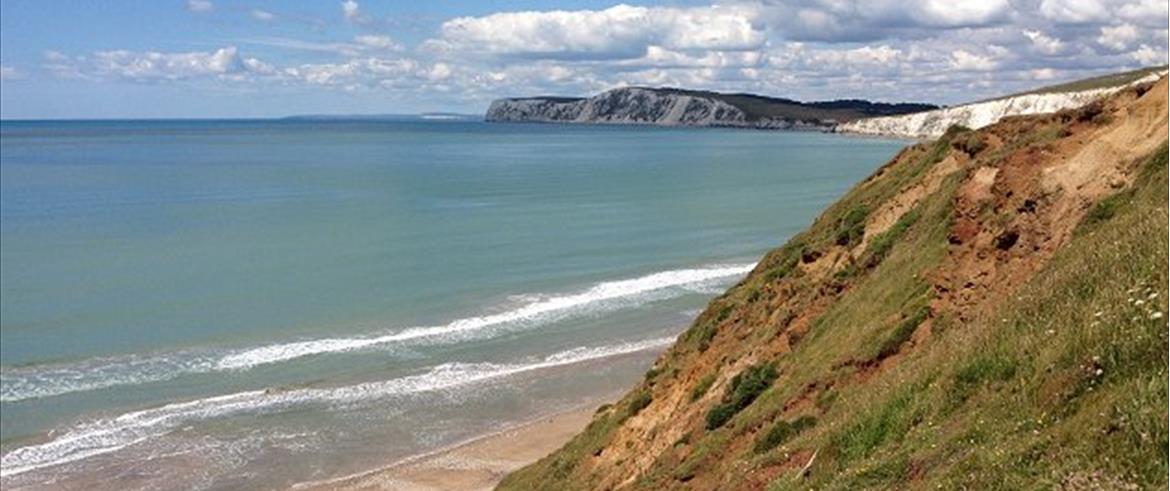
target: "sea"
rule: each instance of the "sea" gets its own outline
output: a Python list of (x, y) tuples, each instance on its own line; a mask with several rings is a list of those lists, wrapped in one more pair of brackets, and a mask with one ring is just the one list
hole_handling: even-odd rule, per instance
[(358, 473), (618, 394), (633, 385), (711, 299), (746, 275), (762, 255), (808, 225), (824, 208), (904, 147), (907, 141), (815, 133), (721, 129), (483, 123), (479, 121), (349, 120), (0, 121), (0, 482), (4, 489), (274, 489)]

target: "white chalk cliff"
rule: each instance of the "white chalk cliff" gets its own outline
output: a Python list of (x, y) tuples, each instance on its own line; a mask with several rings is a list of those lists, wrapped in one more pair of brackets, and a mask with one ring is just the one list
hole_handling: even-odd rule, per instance
[(774, 129), (804, 129), (830, 131), (837, 121), (817, 120), (807, 121), (783, 118), (752, 118), (741, 109), (718, 99), (675, 92), (633, 87), (611, 90), (590, 98), (558, 98), (546, 97), (501, 99), (493, 102), (486, 112), (485, 119), (491, 122), (522, 122), (686, 126), (711, 126)]
[(1082, 106), (1132, 85), (1154, 82), (1167, 73), (1161, 70), (1124, 85), (1071, 92), (1058, 92), (1026, 94), (903, 115), (878, 117), (855, 120), (837, 126), (837, 131), (860, 134), (920, 138), (934, 138), (943, 135), (950, 126), (959, 125), (972, 129), (982, 128), (1009, 116), (1050, 113)]

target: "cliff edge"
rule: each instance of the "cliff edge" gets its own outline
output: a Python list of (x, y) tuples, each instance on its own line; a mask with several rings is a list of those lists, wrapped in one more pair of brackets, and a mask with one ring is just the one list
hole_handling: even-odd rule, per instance
[(769, 129), (830, 131), (839, 123), (865, 117), (900, 114), (932, 109), (936, 106), (921, 104), (891, 104), (854, 100), (846, 100), (806, 103), (791, 100), (746, 94), (733, 94), (665, 88), (626, 87), (612, 90), (587, 98), (543, 97), (499, 99), (493, 102), (485, 114), (485, 120), (491, 122), (522, 122), (727, 127)]
[(974, 129), (982, 128), (1010, 116), (1042, 114), (1081, 107), (1131, 86), (1152, 83), (1166, 74), (1165, 66), (1088, 79), (1014, 95), (983, 101), (903, 115), (866, 118), (844, 123), (836, 129), (841, 132), (861, 134), (913, 138), (938, 138), (949, 128), (956, 125)]
[(1046, 115), (1011, 117), (976, 131), (954, 126), (936, 140), (910, 146), (831, 206), (806, 230), (766, 255), (745, 279), (714, 300), (623, 399), (597, 411), (588, 427), (560, 450), (504, 479), (500, 490), (647, 489), (1165, 489), (1168, 469), (1167, 331), (1167, 81), (1129, 86), (1082, 108)]

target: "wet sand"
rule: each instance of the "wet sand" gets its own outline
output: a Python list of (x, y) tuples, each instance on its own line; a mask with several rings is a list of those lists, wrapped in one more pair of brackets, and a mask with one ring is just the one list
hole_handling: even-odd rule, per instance
[(307, 483), (293, 487), (298, 490), (336, 490), (465, 491), (491, 490), (509, 473), (541, 458), (562, 446), (589, 423), (596, 409), (602, 401), (570, 411), (552, 415), (457, 445), (453, 447), (410, 459), (373, 471), (323, 482)]

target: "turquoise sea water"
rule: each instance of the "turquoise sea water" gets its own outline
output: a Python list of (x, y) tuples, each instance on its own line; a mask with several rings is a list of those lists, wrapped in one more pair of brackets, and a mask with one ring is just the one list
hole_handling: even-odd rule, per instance
[(759, 256), (808, 224), (819, 211), (904, 146), (905, 142), (834, 135), (733, 130), (489, 124), (474, 122), (285, 121), (5, 122), (0, 125), (0, 470), (4, 487), (81, 485), (100, 488), (265, 488), (342, 475), (446, 445), (628, 387), (710, 298), (743, 276)]

